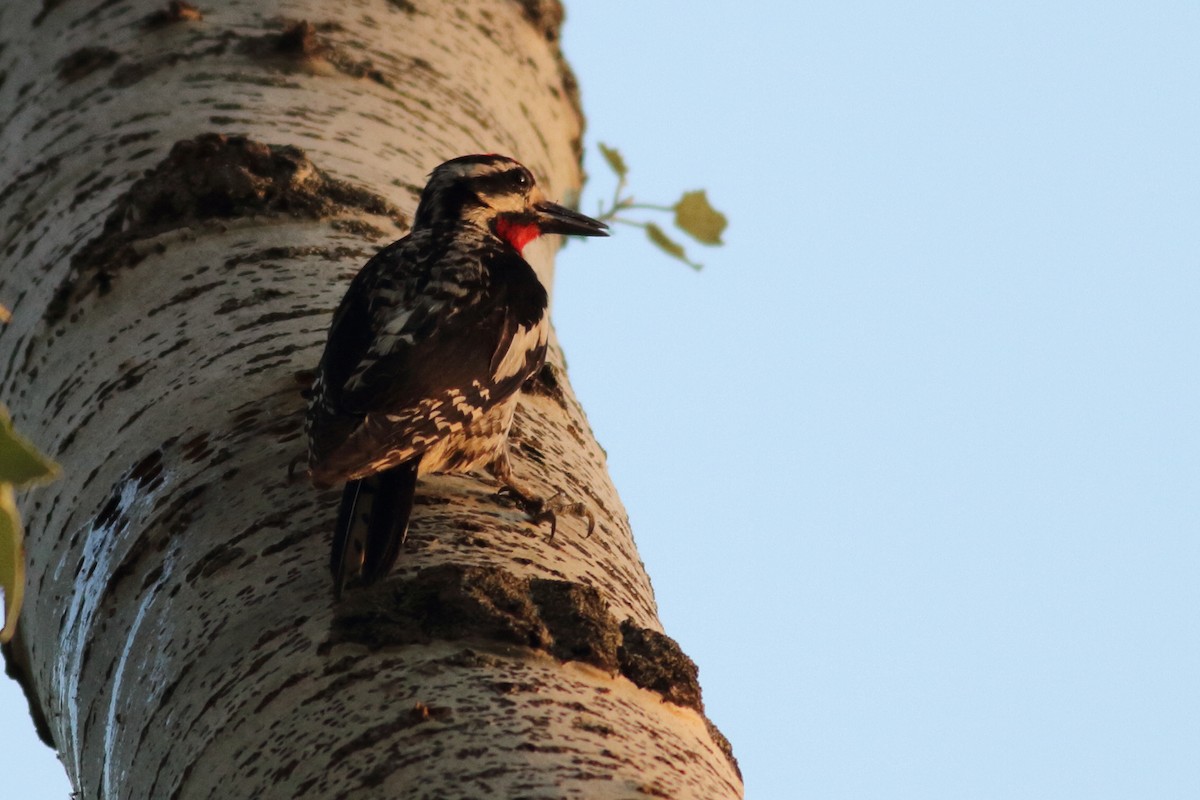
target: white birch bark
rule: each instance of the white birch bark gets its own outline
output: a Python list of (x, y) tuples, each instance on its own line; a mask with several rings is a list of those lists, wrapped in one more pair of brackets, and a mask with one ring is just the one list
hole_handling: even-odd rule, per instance
[[(316, 365), (332, 310), (352, 273), (380, 246), (402, 235), (427, 171), (446, 158), (475, 151), (511, 154), (531, 168), (552, 198), (570, 200), (578, 189), (581, 124), (574, 83), (555, 43), (562, 10), (554, 0), (436, 2), (432, 0), (204, 0), (197, 15), (161, 1), (45, 0), (0, 5), (0, 293), (15, 318), (0, 334), (0, 393), (22, 431), (64, 464), (62, 480), (25, 498), (30, 582), (19, 637), (5, 653), (74, 783), (86, 798), (500, 797), (739, 798), (742, 784), (724, 742), (703, 716), (692, 665), (661, 632), (652, 593), (599, 448), (566, 381), (560, 351), (521, 401), (513, 449), (515, 474), (550, 493), (557, 487), (588, 502), (599, 524), (590, 538), (579, 520), (564, 518), (552, 542), (482, 476), (435, 477), (420, 484), (408, 543), (390, 580), (333, 604), (327, 562), (337, 495), (288, 478), (288, 463), (303, 455), (304, 374)], [(549, 286), (552, 247), (528, 250)]]

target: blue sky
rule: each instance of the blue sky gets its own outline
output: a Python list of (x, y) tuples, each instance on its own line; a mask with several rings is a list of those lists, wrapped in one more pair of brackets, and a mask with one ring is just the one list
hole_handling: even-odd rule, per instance
[[(669, 631), (699, 663), (709, 713), (733, 742), (752, 798), (1192, 798), (1200, 796), (1200, 433), (1200, 329), (1195, 308), (1200, 294), (1200, 5), (1180, 3), (836, 3), (721, 5), (663, 3), (570, 4), (565, 47), (582, 83), (593, 138), (622, 148), (635, 194), (658, 201), (702, 185), (732, 219), (725, 249), (695, 252), (708, 266), (699, 276), (657, 257), (632, 231), (615, 241), (569, 247), (560, 259), (555, 312), (575, 387), (608, 454)], [(594, 191), (609, 184), (593, 151)]]
[[(671, 202), (682, 190), (703, 187), (732, 220), (724, 249), (691, 248), (706, 267), (699, 275), (660, 256), (632, 229), (602, 242), (573, 243), (560, 255), (554, 310), (574, 386), (608, 455), (668, 630), (699, 664), (709, 714), (734, 743), (751, 798), (1194, 798), (1200, 796), (1200, 383), (1200, 224), (1200, 7), (1193, 3), (758, 3), (735, 10), (724, 4), (569, 2), (565, 47), (582, 87), (591, 134), (626, 154), (633, 193), (649, 202)], [(13, 684), (0, 681), (0, 768), (31, 779), (30, 798), (64, 798), (68, 790), (37, 770), (57, 763), (20, 725)], [(586, 211), (612, 187), (592, 145)]]

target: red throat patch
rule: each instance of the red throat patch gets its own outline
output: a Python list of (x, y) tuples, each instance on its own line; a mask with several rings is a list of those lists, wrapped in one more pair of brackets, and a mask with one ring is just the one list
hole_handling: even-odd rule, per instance
[(530, 242), (538, 237), (541, 233), (536, 223), (522, 222), (501, 218), (496, 221), (495, 228), (497, 236), (507, 242), (519, 252)]

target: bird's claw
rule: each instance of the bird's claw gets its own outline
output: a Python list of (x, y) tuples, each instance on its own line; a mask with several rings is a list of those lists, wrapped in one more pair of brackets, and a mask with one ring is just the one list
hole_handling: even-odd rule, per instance
[(548, 541), (553, 541), (557, 530), (557, 519), (560, 513), (587, 519), (587, 530), (585, 537), (591, 535), (595, 528), (595, 518), (591, 511), (580, 501), (568, 501), (560, 490), (548, 498), (539, 498), (527, 496), (512, 486), (503, 486), (497, 494), (512, 497), (521, 506), (532, 522), (539, 525), (549, 521), (550, 529)]
[(297, 464), (307, 460), (308, 456), (307, 452), (304, 452), (293, 458), (289, 463), (287, 469), (287, 482), (291, 483), (301, 479), (296, 473)]

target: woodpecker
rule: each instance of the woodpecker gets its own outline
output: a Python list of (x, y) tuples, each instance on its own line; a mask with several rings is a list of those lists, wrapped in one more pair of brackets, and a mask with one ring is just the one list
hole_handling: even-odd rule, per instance
[(445, 162), (432, 172), (422, 192), (410, 234), (378, 251), (355, 276), (335, 312), (313, 385), (306, 425), (310, 479), (320, 488), (345, 483), (330, 558), (336, 597), (347, 584), (370, 584), (387, 575), (405, 540), (418, 477), (433, 473), (466, 472), (485, 467), (539, 520), (555, 521), (553, 511), (513, 481), (507, 458), (507, 441), (521, 385), (543, 367), (548, 335), (547, 292), (521, 250), (541, 234), (606, 236), (606, 224), (546, 200), (527, 167), (500, 155), (468, 155)]

